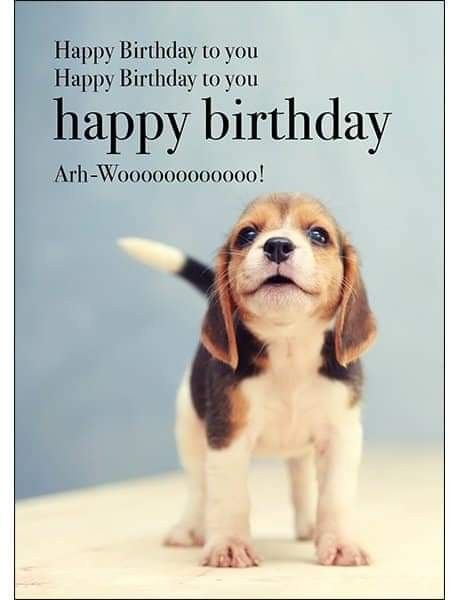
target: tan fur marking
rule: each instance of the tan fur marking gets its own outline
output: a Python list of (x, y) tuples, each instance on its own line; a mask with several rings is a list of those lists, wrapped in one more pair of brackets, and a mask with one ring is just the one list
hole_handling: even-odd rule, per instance
[(345, 241), (344, 248), (344, 270), (342, 298), (338, 311), (335, 329), (335, 346), (337, 358), (340, 364), (345, 366), (359, 358), (372, 343), (376, 336), (376, 323), (369, 307), (365, 287), (360, 274), (358, 257), (356, 252), (349, 242)]
[(235, 438), (238, 433), (247, 423), (248, 409), (248, 402), (241, 392), (240, 388), (237, 387), (228, 392), (231, 404), (231, 438)]
[(221, 362), (228, 363), (228, 355), (208, 337), (207, 333), (203, 330), (201, 333), (201, 341), (206, 349), (209, 353), (213, 357)]
[(233, 318), (235, 307), (231, 291), (228, 268), (229, 258), (226, 244), (218, 254), (215, 267), (215, 285), (214, 296), (210, 303), (207, 314), (203, 323), (201, 338), (203, 344), (209, 353), (217, 359), (229, 365), (235, 370), (238, 364), (238, 353)]
[(259, 354), (255, 359), (254, 362), (255, 366), (262, 371), (264, 371), (268, 369), (269, 365), (269, 360), (268, 356), (263, 354)]

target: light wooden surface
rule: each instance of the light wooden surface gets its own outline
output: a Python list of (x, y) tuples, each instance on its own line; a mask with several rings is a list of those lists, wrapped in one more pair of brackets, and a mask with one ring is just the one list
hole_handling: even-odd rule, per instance
[(251, 471), (252, 521), (256, 547), (265, 560), (260, 567), (249, 569), (213, 569), (198, 566), (199, 550), (165, 548), (160, 545), (161, 537), (178, 516), (183, 503), (184, 487), (182, 477), (175, 474), (18, 502), (16, 516), (16, 589), (18, 598), (351, 598), (442, 598), (443, 533), (442, 458), (440, 450), (405, 450), (394, 448), (390, 451), (366, 451), (360, 485), (359, 516), (362, 537), (375, 560), (371, 567), (323, 567), (316, 565), (312, 543), (293, 541), (286, 473), (281, 463), (255, 465)]

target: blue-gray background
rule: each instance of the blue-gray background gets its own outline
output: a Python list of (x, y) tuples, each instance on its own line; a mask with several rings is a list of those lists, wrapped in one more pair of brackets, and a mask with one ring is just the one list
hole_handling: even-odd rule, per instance
[[(16, 478), (18, 498), (26, 496), (158, 472), (177, 466), (173, 438), (174, 388), (194, 350), (204, 301), (183, 283), (133, 263), (115, 248), (115, 238), (125, 235), (149, 236), (183, 248), (208, 262), (247, 199), (267, 190), (304, 190), (320, 197), (328, 204), (360, 250), (368, 291), (381, 328), (378, 343), (366, 359), (368, 378), (364, 427), (369, 442), (441, 443), (442, 435), (442, 297), (443, 275), (442, 2), (183, 3), (20, 3), (16, 4), (16, 137), (17, 167), (16, 206)], [(296, 96), (297, 106), (314, 114), (330, 109), (330, 96), (340, 96), (345, 110), (393, 112), (377, 155), (368, 156), (369, 142), (270, 142), (204, 142), (200, 117), (202, 88), (189, 94), (183, 90), (128, 89), (96, 94), (53, 88), (53, 67), (70, 66), (81, 72), (117, 71), (120, 61), (106, 67), (82, 67), (53, 60), (54, 39), (90, 44), (117, 44), (120, 39), (201, 44), (258, 45), (259, 60), (184, 66), (181, 61), (131, 63), (142, 69), (258, 73), (260, 86), (233, 93), (213, 90), (211, 95), (223, 110), (232, 111), (234, 97), (242, 97), (244, 111), (282, 109), (285, 96)], [(73, 185), (52, 183), (58, 164), (92, 166), (98, 161), (109, 160), (101, 143), (53, 141), (55, 124), (53, 97), (63, 95), (67, 108), (81, 112), (123, 110), (193, 111), (195, 119), (174, 158), (167, 156), (162, 142), (150, 157), (136, 157), (131, 145), (117, 158), (124, 167), (249, 168), (265, 163), (265, 181), (252, 185)]]

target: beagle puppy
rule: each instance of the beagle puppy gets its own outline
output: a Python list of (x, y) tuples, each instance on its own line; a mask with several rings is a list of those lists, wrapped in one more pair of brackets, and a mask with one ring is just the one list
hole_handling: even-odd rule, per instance
[(359, 358), (376, 337), (376, 327), (359, 269), (357, 253), (326, 208), (318, 201), (297, 193), (276, 193), (256, 199), (246, 208), (220, 250), (213, 271), (174, 248), (138, 238), (124, 238), (118, 242), (127, 253), (149, 265), (180, 275), (209, 297), (196, 356), (178, 391), (176, 433), (178, 452), (188, 479), (188, 500), (182, 517), (166, 538), (165, 543), (172, 546), (204, 545), (201, 564), (217, 567), (250, 567), (260, 564), (249, 535), (248, 467), (252, 455), (276, 455), (287, 459), (295, 517), (295, 530), (298, 540), (314, 540), (320, 565), (368, 565), (370, 557), (356, 541), (353, 526), (353, 511), (362, 443), (360, 404), (362, 372)]

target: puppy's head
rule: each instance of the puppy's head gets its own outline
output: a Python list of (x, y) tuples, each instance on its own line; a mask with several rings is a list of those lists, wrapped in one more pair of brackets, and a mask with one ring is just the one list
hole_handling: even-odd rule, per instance
[(249, 205), (233, 228), (216, 261), (215, 288), (203, 326), (202, 342), (213, 356), (235, 368), (238, 364), (238, 352), (235, 325), (237, 319), (250, 325), (255, 320), (270, 325), (291, 325), (313, 319), (326, 324), (334, 319), (335, 355), (339, 363), (345, 366), (359, 357), (373, 341), (376, 331), (375, 322), (369, 307), (365, 288), (361, 278), (356, 252), (325, 207), (317, 201), (298, 194), (285, 194), (262, 197)]

